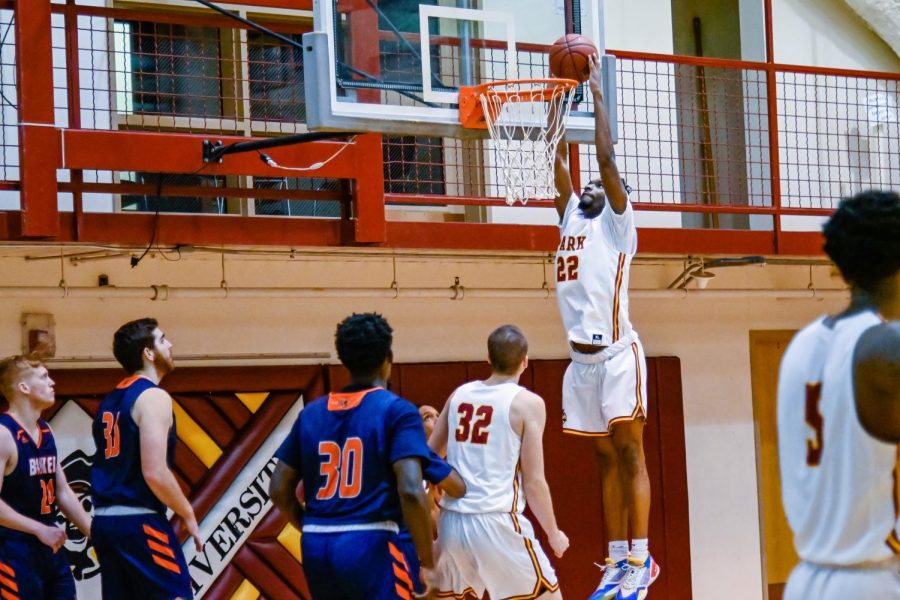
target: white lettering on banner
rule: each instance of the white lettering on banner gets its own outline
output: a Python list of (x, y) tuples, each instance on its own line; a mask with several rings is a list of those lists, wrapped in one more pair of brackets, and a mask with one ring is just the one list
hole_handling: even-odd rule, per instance
[(184, 556), (189, 567), (195, 599), (200, 600), (272, 507), (268, 492), (269, 482), (275, 467), (274, 453), (283, 441), (303, 406), (303, 397), (300, 395), (278, 425), (268, 434), (266, 439), (241, 472), (234, 477), (233, 482), (200, 524), (200, 535), (204, 542), (204, 550), (198, 553), (191, 538), (183, 546)]

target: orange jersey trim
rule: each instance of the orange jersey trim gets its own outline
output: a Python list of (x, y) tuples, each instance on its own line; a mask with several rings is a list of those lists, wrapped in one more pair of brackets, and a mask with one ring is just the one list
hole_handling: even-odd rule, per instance
[(900, 536), (897, 535), (896, 524), (897, 520), (900, 519), (900, 447), (897, 448), (897, 458), (895, 468), (892, 473), (894, 482), (894, 493), (893, 497), (895, 513), (895, 524), (889, 535), (887, 536), (886, 543), (894, 553), (900, 555)]
[(152, 555), (153, 562), (164, 568), (177, 574), (181, 574), (181, 569), (177, 563), (168, 560), (160, 557), (156, 555)]
[(635, 392), (636, 396), (636, 407), (632, 414), (632, 419), (640, 415), (646, 416), (646, 413), (643, 407), (642, 398), (642, 378), (641, 363), (637, 345), (635, 341), (631, 346), (635, 358), (636, 380)]
[(16, 582), (3, 576), (0, 576), (0, 583), (1, 583), (13, 591), (18, 593), (18, 587)]
[(11, 577), (15, 577), (15, 571), (10, 567), (4, 563), (0, 561), (0, 572), (1, 570), (4, 574), (5, 573)]
[(37, 441), (32, 437), (28, 430), (15, 415), (8, 411), (3, 414), (9, 415), (16, 423), (20, 427), (22, 432), (27, 436), (28, 440), (35, 444), (36, 448), (40, 449), (43, 439), (43, 434), (44, 430), (38, 424), (38, 436)]
[(613, 338), (612, 342), (615, 343), (619, 338), (619, 319), (620, 301), (621, 285), (624, 277), (624, 264), (626, 255), (620, 252), (615, 283), (615, 288), (613, 306)]
[(411, 597), (410, 592), (398, 583), (395, 583), (395, 590), (398, 596), (402, 600), (412, 600), (412, 595)]
[(18, 596), (12, 593), (5, 590), (0, 589), (0, 597), (1, 595), (4, 600), (20, 600)]
[(368, 389), (357, 392), (341, 393), (329, 392), (327, 408), (330, 411), (349, 410), (357, 407), (368, 393), (383, 388), (377, 387)]
[(468, 586), (462, 593), (458, 594), (451, 591), (438, 591), (435, 595), (439, 598), (452, 598), (455, 600), (465, 600), (468, 598), (478, 598), (474, 589)]
[(169, 541), (168, 536), (164, 533), (144, 523), (143, 528), (144, 533), (168, 545)]
[(137, 380), (145, 377), (141, 375), (132, 375), (122, 380), (116, 385), (116, 389), (123, 389), (128, 387), (133, 384)]
[(150, 549), (166, 556), (174, 559), (175, 555), (171, 548), (165, 545), (156, 542), (148, 538), (147, 542)]

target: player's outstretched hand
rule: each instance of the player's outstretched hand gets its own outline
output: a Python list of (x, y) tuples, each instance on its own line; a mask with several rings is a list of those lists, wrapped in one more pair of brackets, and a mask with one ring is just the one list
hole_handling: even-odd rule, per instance
[(552, 550), (557, 557), (561, 558), (570, 545), (569, 540), (565, 533), (559, 530), (556, 533), (548, 536), (548, 540)]
[(42, 526), (40, 530), (37, 532), (37, 536), (40, 541), (52, 549), (55, 554), (65, 543), (67, 539), (66, 531), (55, 526)]
[(196, 552), (201, 552), (203, 549), (203, 542), (200, 535), (198, 524), (195, 518), (191, 518), (190, 520), (186, 521), (185, 527), (189, 535), (194, 539), (195, 546)]
[(597, 54), (593, 54), (589, 57), (590, 71), (588, 82), (589, 86), (593, 94), (602, 97), (601, 70), (601, 65), (599, 56)]
[(420, 568), (420, 579), (425, 590), (420, 594), (414, 594), (414, 597), (418, 600), (433, 600), (437, 598), (437, 590), (434, 586), (434, 581), (435, 577), (433, 568), (429, 569), (422, 566)]

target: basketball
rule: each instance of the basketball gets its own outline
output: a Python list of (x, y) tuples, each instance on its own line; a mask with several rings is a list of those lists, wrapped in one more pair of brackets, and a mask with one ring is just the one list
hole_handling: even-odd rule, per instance
[(597, 53), (597, 48), (590, 39), (579, 34), (567, 34), (556, 41), (552, 46), (549, 53), (549, 63), (551, 74), (557, 77), (571, 79), (581, 82), (588, 80), (590, 72), (590, 66), (589, 57)]

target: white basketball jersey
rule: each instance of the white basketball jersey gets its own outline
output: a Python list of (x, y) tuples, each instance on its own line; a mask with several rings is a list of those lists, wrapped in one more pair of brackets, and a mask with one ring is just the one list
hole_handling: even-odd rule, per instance
[(782, 360), (778, 389), (778, 435), (783, 501), (786, 514), (794, 535), (795, 549), (802, 560), (823, 565), (850, 566), (889, 559), (900, 552), (900, 521), (897, 503), (900, 499), (898, 475), (898, 446), (876, 440), (863, 429), (857, 415), (853, 385), (852, 361), (856, 344), (863, 332), (880, 322), (880, 317), (871, 310), (836, 320), (831, 328), (823, 317), (804, 328), (791, 342)]
[(440, 504), (443, 508), (461, 513), (522, 512), (525, 506), (519, 462), (521, 445), (521, 438), (511, 427), (509, 418), (512, 401), (524, 388), (514, 383), (488, 385), (481, 381), (473, 381), (458, 388), (448, 401), (448, 439), (447, 462), (457, 470), (468, 487), (465, 496), (457, 499), (445, 494)]
[(578, 197), (573, 194), (568, 204), (561, 223), (561, 240), (556, 257), (557, 284), (556, 289), (558, 304), (569, 342), (608, 346), (631, 332), (627, 294), (631, 261), (636, 251), (637, 239), (630, 201), (623, 215), (616, 215), (607, 201), (599, 216), (587, 219), (578, 207)]

